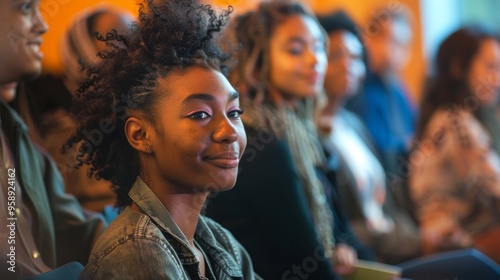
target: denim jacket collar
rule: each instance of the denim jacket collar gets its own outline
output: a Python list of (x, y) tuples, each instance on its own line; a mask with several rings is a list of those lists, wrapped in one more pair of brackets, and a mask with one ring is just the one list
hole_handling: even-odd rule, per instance
[[(149, 216), (161, 230), (165, 233), (165, 237), (173, 241), (172, 245), (177, 252), (179, 258), (184, 265), (191, 265), (199, 262), (195, 254), (192, 250), (187, 239), (175, 222), (172, 217), (159, 199), (140, 177), (138, 176), (129, 193), (130, 198), (141, 208), (145, 215)], [(213, 261), (230, 275), (234, 277), (242, 277), (243, 274), (239, 266), (227, 252), (227, 250), (219, 246), (216, 238), (207, 224), (204, 217), (200, 216), (195, 233), (195, 239), (205, 252), (205, 253), (211, 257), (211, 261)]]

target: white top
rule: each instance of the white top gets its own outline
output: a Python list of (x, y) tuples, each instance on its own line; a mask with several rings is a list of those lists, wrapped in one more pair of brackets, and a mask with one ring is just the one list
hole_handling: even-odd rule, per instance
[(357, 192), (363, 212), (366, 218), (368, 224), (368, 228), (378, 232), (388, 232), (392, 230), (393, 226), (393, 222), (391, 218), (384, 214), (383, 209), (386, 193), (386, 186), (385, 173), (380, 163), (360, 136), (345, 120), (340, 114), (333, 118), (333, 129), (329, 137), (332, 142), (337, 148), (352, 173), (356, 183)]

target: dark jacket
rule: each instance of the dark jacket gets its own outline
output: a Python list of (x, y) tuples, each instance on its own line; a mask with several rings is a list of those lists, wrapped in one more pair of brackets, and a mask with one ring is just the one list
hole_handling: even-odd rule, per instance
[[(222, 193), (215, 194), (208, 204), (207, 209), (207, 216), (211, 217), (230, 230), (249, 252), (254, 262), (255, 271), (265, 279), (307, 279), (339, 279), (334, 271), (330, 260), (324, 257), (324, 251), (317, 235), (302, 182), (292, 158), (287, 141), (278, 139), (272, 134), (247, 127), (247, 134), (248, 144), (240, 164), (240, 171), (236, 185), (232, 190)], [(356, 241), (344, 219), (336, 219), (334, 231), (336, 240)], [(331, 195), (334, 189), (327, 184), (328, 191)], [(322, 177), (322, 182), (327, 183)], [(336, 218), (338, 213), (333, 213)]]

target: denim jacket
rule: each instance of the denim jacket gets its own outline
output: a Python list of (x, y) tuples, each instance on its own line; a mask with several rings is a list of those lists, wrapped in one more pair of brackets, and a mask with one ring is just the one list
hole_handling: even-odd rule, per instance
[[(138, 206), (142, 209), (142, 213), (136, 212), (127, 207), (102, 235), (98, 240), (92, 251), (88, 264), (82, 273), (79, 279), (171, 279), (175, 280), (184, 279), (208, 279), (200, 276), (198, 268), (199, 261), (190, 247), (186, 238), (161, 202), (143, 181), (138, 177), (128, 194)], [(195, 234), (195, 241), (206, 255), (215, 279), (262, 279), (253, 272), (253, 267), (249, 256), (245, 250), (228, 231), (215, 222), (208, 218), (200, 216)]]

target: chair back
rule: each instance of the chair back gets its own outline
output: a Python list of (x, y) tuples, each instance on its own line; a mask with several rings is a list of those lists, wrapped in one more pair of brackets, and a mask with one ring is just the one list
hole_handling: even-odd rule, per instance
[(500, 279), (500, 266), (488, 257), (476, 249), (462, 249), (428, 256), (409, 261), (399, 265), (403, 269), (402, 278), (407, 278), (415, 280), (437, 280), (450, 279), (471, 280), (486, 279), (491, 280)]

